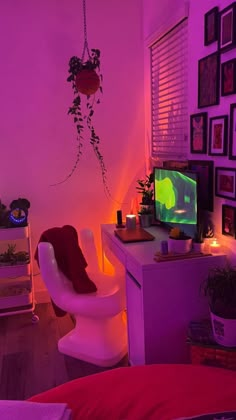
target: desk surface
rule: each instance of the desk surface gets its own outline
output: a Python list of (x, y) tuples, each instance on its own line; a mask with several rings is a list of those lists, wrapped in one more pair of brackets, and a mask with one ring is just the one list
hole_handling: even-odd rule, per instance
[(145, 269), (161, 268), (161, 269), (166, 268), (171, 264), (171, 266), (176, 265), (176, 269), (177, 268), (181, 269), (181, 267), (191, 261), (191, 265), (192, 269), (194, 266), (199, 264), (199, 260), (203, 264), (210, 259), (215, 259), (215, 256), (211, 255), (197, 257), (193, 259), (189, 259), (171, 260), (163, 262), (158, 262), (154, 260), (154, 257), (157, 252), (160, 252), (161, 246), (161, 240), (168, 240), (168, 232), (164, 228), (157, 226), (153, 226), (149, 228), (144, 229), (156, 237), (153, 241), (141, 242), (123, 243), (114, 233), (116, 226), (113, 224), (101, 224), (102, 233), (108, 236), (110, 241), (116, 246), (117, 250), (116, 254), (119, 254), (119, 250), (125, 254), (126, 258), (130, 258), (134, 260)]

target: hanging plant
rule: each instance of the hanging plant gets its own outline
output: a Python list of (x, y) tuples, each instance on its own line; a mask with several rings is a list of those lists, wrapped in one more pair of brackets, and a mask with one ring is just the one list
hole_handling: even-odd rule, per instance
[[(100, 103), (100, 99), (95, 97), (95, 93), (98, 91), (102, 94), (102, 75), (100, 72), (100, 49), (91, 49), (91, 53), (88, 47), (86, 19), (86, 7), (85, 0), (83, 0), (84, 30), (84, 43), (83, 52), (81, 58), (74, 56), (69, 59), (69, 74), (67, 81), (71, 83), (74, 96), (72, 104), (68, 109), (68, 113), (73, 117), (73, 121), (76, 127), (77, 135), (77, 154), (75, 162), (70, 172), (64, 180), (58, 183), (59, 184), (64, 182), (72, 176), (76, 169), (81, 157), (84, 140), (84, 125), (86, 125), (89, 131), (90, 135), (89, 141), (98, 160), (100, 166), (105, 193), (107, 193), (110, 197), (110, 192), (107, 183), (107, 170), (105, 165), (103, 156), (99, 149), (100, 143), (100, 138), (95, 129), (93, 122), (93, 118), (95, 107), (95, 105)], [(83, 104), (83, 96), (86, 96), (86, 103)], [(88, 57), (85, 61), (85, 53), (87, 53)]]

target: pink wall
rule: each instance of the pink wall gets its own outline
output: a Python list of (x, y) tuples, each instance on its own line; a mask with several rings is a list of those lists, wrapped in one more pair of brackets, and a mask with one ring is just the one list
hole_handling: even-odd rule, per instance
[(144, 38), (146, 39), (153, 36), (155, 34), (161, 32), (163, 33), (176, 23), (180, 19), (182, 18), (187, 2), (186, 0), (175, 0), (173, 3), (173, 0), (165, 0), (157, 2), (156, 0), (143, 0), (144, 8)]
[[(108, 223), (115, 220), (116, 209), (123, 208), (124, 214), (129, 211), (130, 201), (135, 190), (134, 181), (143, 173), (144, 153), (144, 115), (142, 6), (141, 0), (130, 0), (125, 4), (117, 0), (87, 0), (87, 18), (89, 47), (101, 49), (101, 64), (104, 81), (102, 102), (97, 109), (95, 120), (97, 130), (101, 138), (101, 148), (108, 171), (108, 179), (113, 199), (107, 199), (104, 194), (99, 167), (90, 146), (84, 146), (82, 158), (78, 169), (71, 179), (62, 185), (51, 188), (50, 184), (62, 180), (69, 172), (73, 165), (76, 154), (76, 143), (75, 128), (67, 111), (73, 97), (70, 84), (66, 82), (69, 58), (73, 55), (82, 55), (82, 1), (44, 0), (38, 2), (14, 0), (10, 2), (0, 2), (0, 37), (1, 63), (0, 72), (1, 111), (0, 128), (1, 142), (0, 165), (0, 197), (5, 204), (9, 204), (14, 198), (25, 197), (31, 201), (30, 215), (34, 249), (42, 231), (53, 226), (59, 226), (68, 223), (80, 228), (87, 226), (93, 228), (98, 240), (100, 223)], [(36, 288), (42, 287), (37, 277)]]

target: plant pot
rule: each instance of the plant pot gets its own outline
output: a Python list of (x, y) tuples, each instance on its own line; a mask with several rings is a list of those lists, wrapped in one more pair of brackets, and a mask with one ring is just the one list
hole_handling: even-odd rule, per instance
[(88, 95), (94, 94), (99, 88), (100, 84), (100, 80), (99, 77), (95, 71), (95, 70), (84, 69), (80, 71), (79, 71), (76, 77), (75, 83), (78, 91), (83, 94)]
[(193, 251), (201, 253), (205, 252), (204, 251), (204, 242), (193, 242)]
[(172, 253), (182, 254), (190, 252), (192, 247), (192, 238), (184, 239), (175, 239), (169, 238), (168, 241), (168, 250), (171, 254)]
[(152, 220), (152, 214), (140, 214), (139, 217), (140, 226), (143, 228), (146, 228), (151, 226)]
[(220, 317), (216, 315), (210, 311), (211, 320), (213, 333), (214, 338), (217, 343), (225, 347), (235, 347), (236, 345), (236, 319), (225, 319)]

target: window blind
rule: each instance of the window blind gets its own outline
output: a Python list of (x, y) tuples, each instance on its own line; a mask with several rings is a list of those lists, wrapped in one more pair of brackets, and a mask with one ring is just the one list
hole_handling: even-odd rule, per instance
[(188, 117), (187, 94), (188, 63), (187, 46), (187, 17), (179, 23), (150, 46), (151, 60), (151, 117), (152, 139), (152, 157), (182, 159), (187, 157), (188, 147)]

